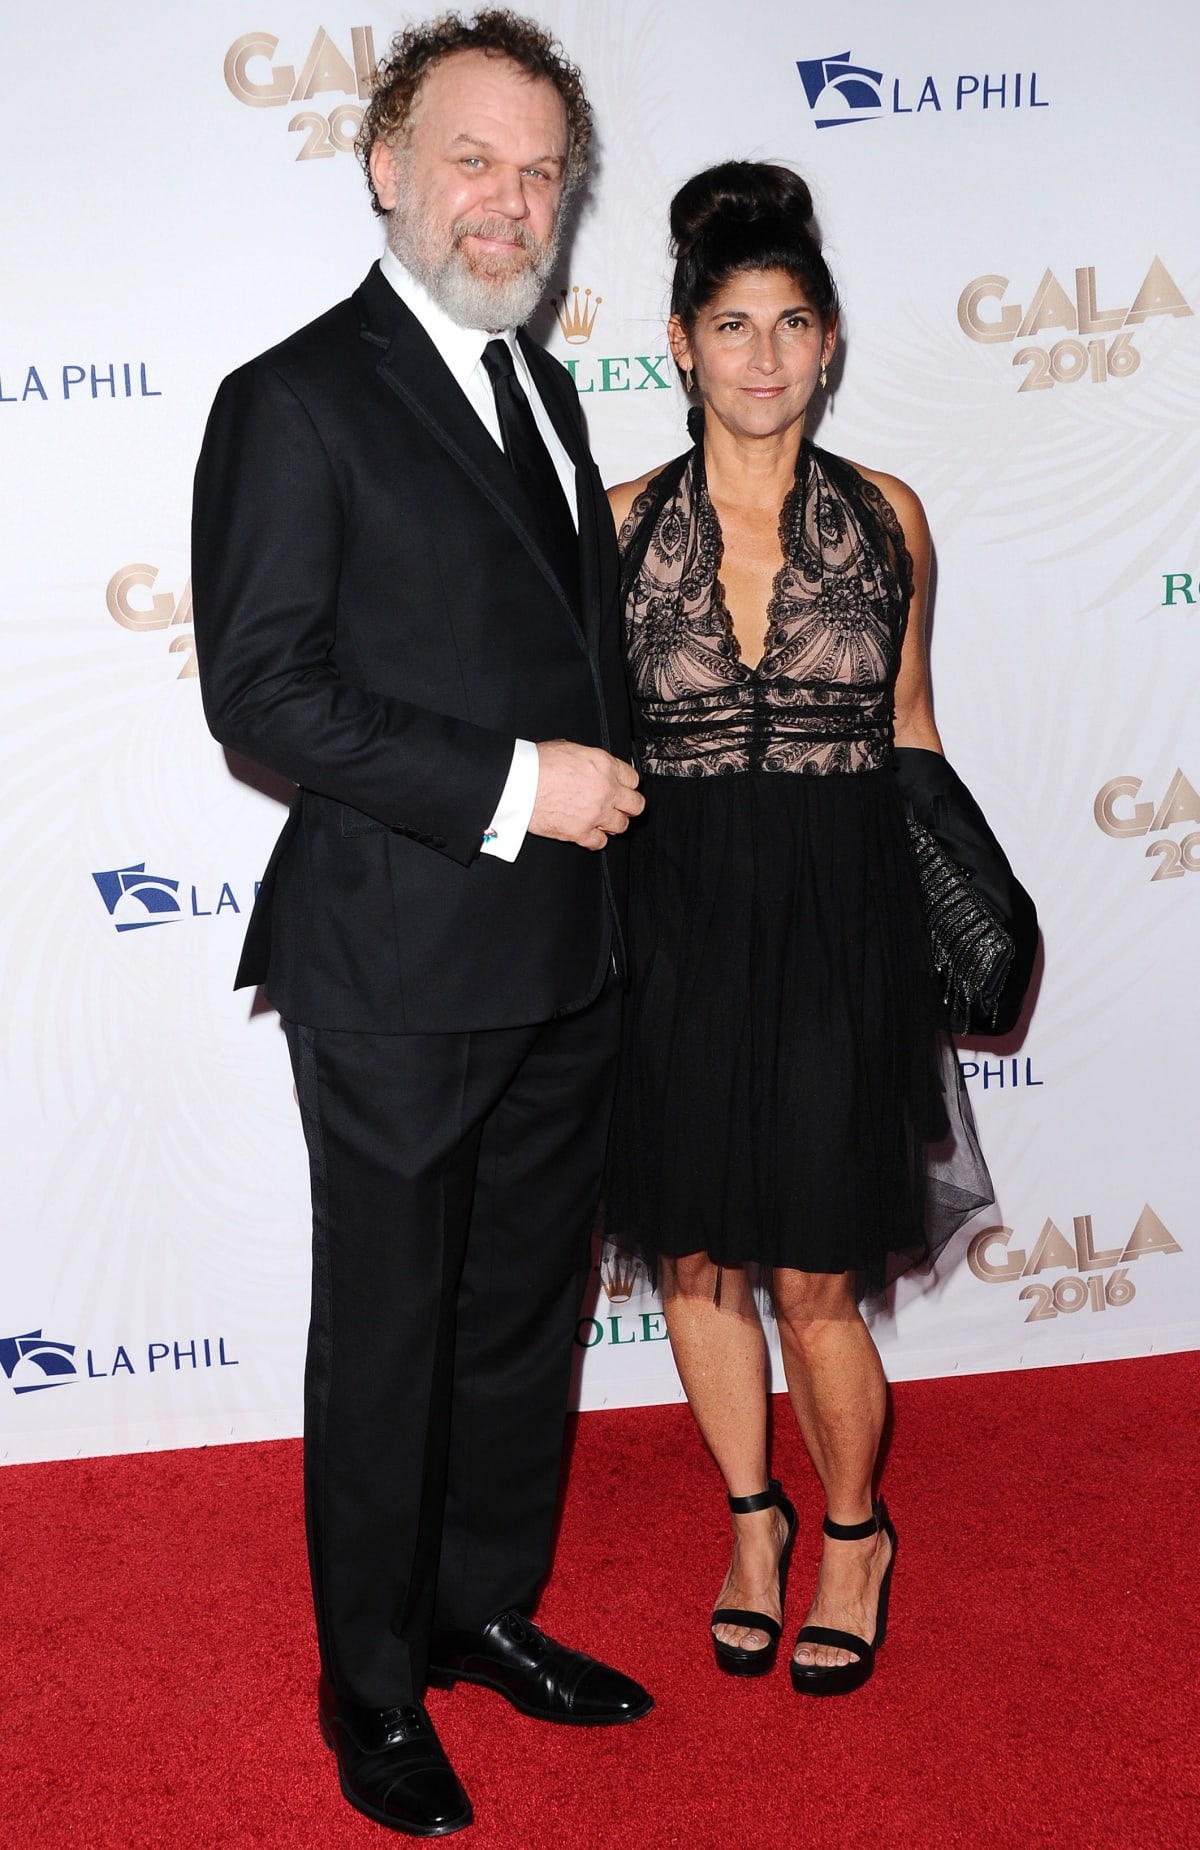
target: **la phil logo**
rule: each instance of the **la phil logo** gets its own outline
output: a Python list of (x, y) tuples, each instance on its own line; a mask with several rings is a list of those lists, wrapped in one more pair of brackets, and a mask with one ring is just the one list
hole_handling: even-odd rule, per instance
[(77, 1379), (78, 1371), (74, 1359), (76, 1344), (45, 1338), (40, 1328), (14, 1337), (0, 1339), (0, 1367), (18, 1396), (67, 1384)]
[(1045, 1079), (1035, 1076), (1033, 1056), (1008, 1056), (990, 1059), (980, 1051), (975, 1057), (960, 1058), (960, 1070), (968, 1084), (978, 1084), (985, 1092), (995, 1088), (1002, 1090), (1030, 1089), (1045, 1086)]
[(81, 1365), (76, 1359), (79, 1346), (72, 1342), (46, 1339), (41, 1328), (0, 1340), (0, 1369), (18, 1396), (89, 1380), (109, 1379), (125, 1375), (180, 1373), (187, 1369), (198, 1371), (239, 1365), (238, 1359), (227, 1353), (226, 1338), (193, 1338), (185, 1342), (152, 1341), (145, 1345), (118, 1343), (112, 1350), (86, 1347)]
[(1152, 261), (1137, 292), (1129, 306), (1099, 307), (1095, 266), (1076, 267), (1072, 295), (1048, 268), (1029, 296), (1028, 305), (1004, 300), (1010, 288), (1009, 277), (990, 273), (972, 279), (961, 292), (957, 307), (959, 325), (968, 338), (980, 344), (1008, 343), (1062, 329), (1070, 333), (1047, 347), (1026, 344), (1013, 353), (1012, 366), (1030, 368), (1017, 391), (1051, 390), (1056, 384), (1072, 384), (1088, 378), (1093, 384), (1130, 377), (1140, 368), (1141, 356), (1130, 332), (1156, 317), (1189, 317), (1195, 313), (1157, 255)]
[[(976, 1278), (990, 1285), (1029, 1279), (1017, 1295), (1019, 1301), (1032, 1304), (1024, 1322), (1048, 1320), (1089, 1307), (1093, 1314), (1127, 1306), (1136, 1295), (1136, 1284), (1129, 1274), (1129, 1267), (1151, 1254), (1177, 1254), (1183, 1249), (1147, 1203), (1125, 1245), (1097, 1250), (1091, 1215), (1076, 1216), (1073, 1220), (1073, 1241), (1068, 1241), (1052, 1220), (1047, 1219), (1031, 1251), (1012, 1247), (1013, 1230), (1004, 1226), (987, 1227), (973, 1237), (968, 1248), (968, 1265)], [(1041, 1280), (1039, 1273), (1061, 1271), (1064, 1275), (1051, 1282)]]
[(157, 566), (143, 563), (132, 563), (117, 569), (106, 587), (106, 603), (110, 615), (122, 628), (139, 633), (174, 628), (178, 630), (168, 645), (169, 653), (183, 657), (177, 679), (197, 678), (197, 670), (192, 622), (191, 582), (189, 578), (178, 598), (166, 590), (154, 591), (159, 574)]
[[(218, 891), (204, 888), (202, 883), (189, 883), (187, 897), (191, 902), (186, 912), (179, 879), (148, 872), (144, 861), (90, 875), (117, 932), (122, 934), (177, 922), (184, 918), (215, 918), (227, 913), (237, 916), (244, 910), (228, 880), (222, 883)], [(257, 896), (259, 882), (255, 880), (253, 891)], [(210, 907), (205, 902), (212, 897), (215, 903)]]
[(337, 152), (352, 152), (364, 113), (360, 103), (370, 100), (377, 63), (371, 26), (350, 27), (350, 56), (346, 55), (323, 26), (319, 27), (298, 72), (295, 63), (274, 62), (280, 41), (270, 33), (255, 30), (240, 37), (229, 47), (224, 60), (224, 78), (230, 92), (240, 103), (253, 108), (280, 108), (334, 94), (360, 99), (339, 104), (324, 113), (316, 109), (301, 109), (287, 122), (287, 130), (307, 136), (296, 155), (298, 161), (333, 157)]
[(1145, 858), (1161, 862), (1150, 878), (1154, 881), (1183, 877), (1188, 871), (1200, 871), (1200, 829), (1193, 829), (1178, 839), (1166, 832), (1185, 823), (1200, 823), (1200, 794), (1181, 770), (1176, 769), (1160, 801), (1139, 800), (1143, 781), (1135, 776), (1118, 776), (1101, 787), (1094, 800), (1094, 817), (1098, 827), (1108, 836), (1118, 839), (1140, 838), (1150, 835), (1158, 837), (1147, 844)]
[(118, 934), (178, 921), (182, 913), (178, 898), (179, 880), (146, 872), (146, 862), (142, 862), (121, 868), (92, 873), (92, 877)]
[[(27, 360), (13, 367), (6, 362), (0, 375), (0, 404), (48, 403), (59, 400), (74, 404), (86, 401), (114, 402), (120, 400), (151, 399), (163, 396), (162, 390), (151, 384), (147, 361), (67, 362), (37, 363)], [(14, 390), (5, 391), (6, 379)]]
[(817, 130), (878, 120), (886, 116), (920, 116), (928, 110), (933, 117), (949, 113), (1000, 111), (1049, 107), (1049, 99), (1039, 96), (1037, 71), (991, 74), (960, 73), (939, 78), (930, 73), (887, 77), (883, 71), (853, 62), (849, 53), (797, 61), (796, 65)]

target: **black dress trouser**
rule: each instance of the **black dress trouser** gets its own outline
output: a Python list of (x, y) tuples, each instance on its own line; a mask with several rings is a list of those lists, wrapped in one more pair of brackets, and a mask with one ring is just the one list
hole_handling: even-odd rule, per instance
[(531, 1610), (548, 1565), (575, 1327), (590, 1260), (590, 1241), (610, 1116), (619, 1011), (618, 989), (612, 982), (589, 1009), (540, 1026), (436, 1035), (372, 1035), (286, 1025), (310, 1162), (313, 1206), (313, 1298), (305, 1382), (305, 1500), (311, 1574), (322, 1663), (341, 1699), (377, 1709), (409, 1702), (423, 1695), (433, 1625), (479, 1628), (505, 1608)]

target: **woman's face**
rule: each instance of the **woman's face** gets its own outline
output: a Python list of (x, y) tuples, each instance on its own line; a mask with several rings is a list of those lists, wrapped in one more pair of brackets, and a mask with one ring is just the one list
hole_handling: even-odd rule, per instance
[(836, 323), (824, 329), (804, 287), (784, 270), (744, 271), (733, 276), (698, 314), (690, 334), (676, 316), (667, 327), (673, 356), (680, 368), (692, 368), (706, 408), (732, 432), (750, 437), (778, 435), (802, 420), (822, 366), (829, 361), (836, 345)]

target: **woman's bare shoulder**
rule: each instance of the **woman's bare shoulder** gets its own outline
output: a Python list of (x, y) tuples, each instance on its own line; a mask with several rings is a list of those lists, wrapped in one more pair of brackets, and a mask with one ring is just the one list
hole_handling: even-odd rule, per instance
[(619, 533), (632, 508), (665, 465), (660, 463), (636, 479), (613, 485), (606, 491), (616, 529)]
[(879, 490), (891, 507), (899, 522), (910, 550), (915, 544), (927, 539), (928, 525), (923, 506), (915, 491), (901, 479), (891, 474), (873, 469), (849, 459), (842, 459), (855, 471)]

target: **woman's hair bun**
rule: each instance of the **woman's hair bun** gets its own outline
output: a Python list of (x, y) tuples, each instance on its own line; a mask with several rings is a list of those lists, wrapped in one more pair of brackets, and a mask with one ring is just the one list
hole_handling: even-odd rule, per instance
[(783, 271), (802, 284), (825, 329), (834, 325), (838, 315), (837, 291), (812, 224), (813, 204), (809, 187), (799, 175), (783, 165), (730, 160), (697, 173), (678, 190), (671, 204), (670, 223), (675, 268), (671, 300), (672, 313), (691, 329), (697, 314), (733, 275), (749, 271)]
[(727, 161), (696, 174), (676, 194), (671, 204), (670, 223), (673, 255), (685, 255), (714, 222), (728, 223), (731, 219), (749, 222), (759, 219), (787, 220), (806, 227), (814, 214), (810, 188), (800, 176), (786, 167), (759, 162)]

